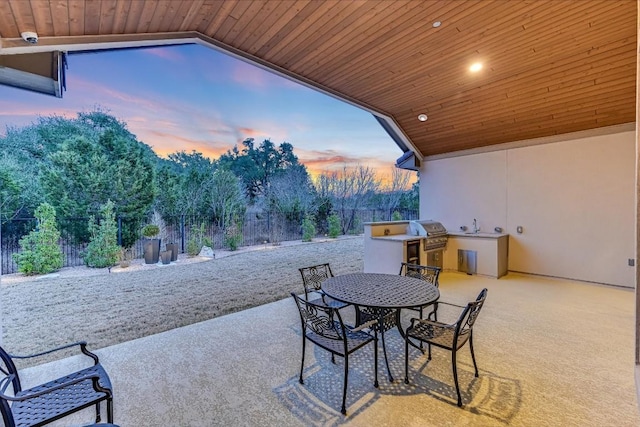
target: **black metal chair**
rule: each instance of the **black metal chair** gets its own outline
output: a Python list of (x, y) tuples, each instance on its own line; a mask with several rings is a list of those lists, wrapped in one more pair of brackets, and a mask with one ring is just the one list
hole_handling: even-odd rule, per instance
[[(306, 300), (318, 304), (322, 304), (339, 309), (343, 308), (349, 305), (349, 304), (334, 300), (325, 295), (321, 288), (322, 282), (331, 277), (334, 277), (330, 265), (327, 263), (307, 267), (299, 268), (302, 278)], [(320, 296), (314, 299), (309, 298), (314, 294), (319, 295)]]
[[(0, 409), (6, 427), (36, 427), (45, 425), (85, 408), (96, 405), (96, 423), (101, 422), (100, 403), (106, 400), (107, 410), (107, 419), (109, 423), (113, 423), (112, 387), (108, 376), (96, 355), (86, 349), (86, 342), (78, 342), (33, 355), (25, 356), (17, 356), (8, 354), (4, 349), (0, 347), (0, 358), (2, 363), (0, 370), (5, 376), (0, 381)], [(79, 346), (82, 353), (94, 360), (92, 366), (37, 386), (23, 390), (14, 359), (23, 359), (36, 357), (76, 346)], [(12, 393), (7, 393), (9, 386), (13, 388)]]
[[(441, 271), (441, 268), (432, 266), (426, 266), (402, 262), (399, 275), (404, 276), (417, 278), (425, 281), (439, 288), (439, 275)], [(424, 318), (424, 309), (428, 306), (423, 306), (418, 308), (411, 308), (420, 312), (420, 318)], [(437, 302), (431, 306), (434, 314), (434, 319), (437, 320)]]
[(405, 383), (408, 384), (408, 362), (409, 340), (414, 339), (428, 344), (428, 360), (431, 360), (431, 345), (451, 351), (452, 355), (452, 364), (454, 380), (458, 399), (457, 405), (462, 407), (462, 402), (457, 373), (456, 353), (468, 340), (475, 371), (475, 377), (479, 376), (473, 348), (473, 326), (486, 299), (487, 290), (485, 287), (480, 293), (475, 301), (469, 302), (465, 307), (448, 303), (439, 303), (446, 305), (463, 308), (456, 322), (450, 324), (439, 322), (434, 320), (413, 318), (410, 326), (406, 329), (405, 352)]
[[(301, 320), (302, 330), (302, 349), (301, 366), (299, 380), (300, 384), (304, 384), (303, 376), (306, 343), (307, 339), (320, 347), (330, 352), (332, 356), (337, 355), (344, 358), (344, 382), (341, 412), (346, 415), (346, 395), (348, 382), (349, 360), (349, 355), (371, 342), (374, 342), (374, 387), (378, 388), (377, 367), (377, 334), (374, 321), (355, 328), (345, 325), (338, 309), (322, 304), (317, 304), (299, 297), (295, 293), (291, 293), (297, 305)], [(373, 334), (366, 329), (373, 329)]]

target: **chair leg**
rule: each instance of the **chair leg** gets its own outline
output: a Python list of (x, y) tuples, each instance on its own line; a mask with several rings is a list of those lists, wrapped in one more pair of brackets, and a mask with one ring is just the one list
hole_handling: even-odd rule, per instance
[(348, 353), (346, 353), (344, 357), (344, 362), (345, 366), (344, 369), (344, 380), (343, 395), (341, 413), (346, 416), (346, 397), (348, 382)]
[(113, 423), (113, 401), (111, 397), (110, 396), (107, 400), (107, 422), (111, 424)]
[(303, 371), (305, 355), (306, 339), (305, 335), (305, 331), (303, 331), (303, 334), (302, 341), (303, 339), (302, 348), (301, 367), (300, 370), (299, 382), (300, 384), (304, 384), (303, 379)]
[(331, 356), (331, 360), (332, 364), (335, 364), (335, 356), (332, 352)]
[(456, 358), (456, 352), (455, 348), (452, 352), (452, 362), (454, 381), (458, 400), (457, 404), (460, 408), (462, 406), (462, 402), (461, 395), (459, 388), (457, 369)]
[(405, 384), (409, 384), (408, 375), (408, 361), (409, 355), (408, 357), (409, 345), (409, 338), (407, 335), (405, 338), (405, 375), (404, 382)]
[[(423, 313), (424, 307), (421, 306), (419, 310), (419, 315), (420, 319), (423, 319)], [(423, 341), (420, 341), (419, 346), (420, 350), (424, 351), (423, 350), (423, 345), (424, 345)]]
[(377, 332), (378, 331), (374, 330), (374, 387), (377, 388), (379, 387), (378, 378), (378, 337)]
[(432, 359), (431, 348), (431, 344), (429, 343), (427, 343), (428, 347), (428, 360), (431, 360)]
[(390, 366), (388, 361), (386, 348), (385, 339), (385, 334), (384, 330), (381, 331), (382, 339), (382, 344), (385, 362), (388, 374), (389, 380), (391, 382), (395, 381), (391, 373)]
[(97, 403), (96, 404), (96, 423), (100, 423), (101, 419), (100, 408), (100, 402), (99, 402)]
[(469, 339), (469, 342), (471, 354), (475, 370), (475, 377), (478, 377), (479, 375), (478, 368), (476, 362), (473, 345), (473, 332), (471, 331)]

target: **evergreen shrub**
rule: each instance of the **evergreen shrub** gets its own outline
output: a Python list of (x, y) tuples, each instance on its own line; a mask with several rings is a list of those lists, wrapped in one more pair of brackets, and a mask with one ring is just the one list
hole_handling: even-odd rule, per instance
[(35, 216), (37, 220), (37, 227), (19, 241), (21, 251), (13, 256), (20, 272), (26, 275), (46, 274), (60, 269), (63, 265), (63, 254), (59, 246), (60, 233), (56, 225), (56, 215), (54, 207), (47, 203), (42, 203), (35, 211)]
[(113, 202), (110, 200), (100, 207), (100, 220), (97, 220), (92, 216), (89, 221), (88, 228), (90, 236), (90, 241), (88, 245), (84, 256), (84, 260), (87, 266), (97, 268), (111, 267), (118, 261), (121, 253), (121, 249), (117, 242), (117, 233), (118, 229), (115, 217), (115, 207)]
[(333, 238), (337, 238), (340, 234), (341, 230), (340, 222), (340, 219), (337, 214), (333, 214), (328, 217), (328, 231), (329, 237)]
[(302, 223), (302, 235), (303, 233), (302, 240), (304, 242), (310, 242), (316, 234), (316, 229), (314, 223), (314, 219), (311, 215), (307, 215), (304, 219)]

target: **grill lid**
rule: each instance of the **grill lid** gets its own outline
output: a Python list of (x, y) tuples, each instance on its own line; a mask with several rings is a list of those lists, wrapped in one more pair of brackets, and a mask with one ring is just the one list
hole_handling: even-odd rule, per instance
[(447, 231), (445, 227), (440, 223), (436, 221), (430, 220), (414, 220), (409, 222), (409, 234), (419, 236), (423, 236), (427, 237), (447, 235)]

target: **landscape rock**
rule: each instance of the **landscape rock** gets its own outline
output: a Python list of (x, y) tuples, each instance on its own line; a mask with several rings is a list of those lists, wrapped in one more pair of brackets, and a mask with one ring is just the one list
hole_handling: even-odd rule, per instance
[(216, 258), (214, 252), (212, 248), (207, 246), (203, 246), (199, 254), (200, 257)]

